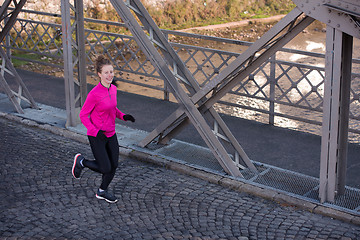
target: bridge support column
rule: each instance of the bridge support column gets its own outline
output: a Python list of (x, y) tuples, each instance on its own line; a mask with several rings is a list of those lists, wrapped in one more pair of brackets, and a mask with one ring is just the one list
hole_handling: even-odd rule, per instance
[(352, 49), (353, 45), (353, 37), (332, 27), (327, 26), (325, 76), (323, 114), (322, 139), (321, 150), (320, 176), (319, 197), (321, 202), (329, 201), (334, 202), (336, 193), (343, 194), (345, 190), (347, 155), (348, 131), (351, 76)]
[[(84, 25), (83, 4), (83, 0), (74, 0), (74, 5), (70, 4), (69, 0), (61, 0), (63, 46), (64, 68), (65, 93), (66, 103), (67, 121), (66, 126), (75, 126), (80, 122), (79, 117), (80, 108), (85, 101), (87, 95), (86, 72), (86, 64), (85, 41)], [(74, 17), (71, 16), (71, 10), (73, 10)], [(73, 35), (74, 31), (76, 39), (73, 39)]]

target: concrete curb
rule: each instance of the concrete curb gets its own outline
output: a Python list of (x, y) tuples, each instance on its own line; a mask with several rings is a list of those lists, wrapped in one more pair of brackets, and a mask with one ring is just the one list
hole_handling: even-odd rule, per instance
[[(269, 200), (285, 205), (295, 207), (315, 213), (350, 223), (360, 225), (360, 216), (347, 212), (335, 209), (329, 206), (323, 204), (310, 202), (274, 189), (270, 189), (246, 182), (246, 180), (242, 181), (238, 179), (234, 179), (230, 176), (220, 175), (197, 168), (172, 161), (159, 156), (122, 146), (119, 146), (120, 154), (123, 156), (131, 157), (141, 161), (154, 164), (180, 173), (198, 178), (236, 191), (243, 192)], [(47, 124), (43, 124), (14, 115), (2, 112), (0, 112), (0, 117), (32, 127), (36, 127), (67, 138), (83, 143), (88, 144), (87, 136), (71, 131), (67, 129)]]

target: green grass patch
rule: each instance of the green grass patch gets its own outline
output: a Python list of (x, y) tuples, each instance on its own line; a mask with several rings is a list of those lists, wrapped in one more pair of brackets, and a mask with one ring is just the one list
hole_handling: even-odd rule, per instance
[(12, 55), (13, 57), (17, 57), (27, 59), (25, 60), (21, 60), (13, 58), (12, 57), (12, 62), (15, 68), (20, 67), (26, 65), (28, 65), (31, 60), (39, 61), (44, 62), (49, 62), (49, 61), (48, 57), (45, 57), (40, 55), (29, 53), (13, 53)]

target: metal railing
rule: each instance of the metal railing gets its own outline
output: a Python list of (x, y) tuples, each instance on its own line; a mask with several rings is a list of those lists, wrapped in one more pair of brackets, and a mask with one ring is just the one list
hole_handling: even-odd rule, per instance
[[(232, 115), (313, 133), (320, 134), (322, 115), (325, 58), (324, 54), (284, 48), (271, 58), (217, 103), (215, 107), (220, 112)], [(98, 54), (106, 54), (113, 63), (115, 70), (122, 72), (122, 76), (117, 79), (125, 84), (135, 85), (158, 92), (157, 97), (169, 100), (170, 98), (168, 89), (148, 60), (138, 47), (132, 36), (127, 34), (124, 24), (120, 23), (93, 19), (85, 19), (85, 41), (88, 66), (87, 73), (93, 75), (93, 57)], [(166, 30), (162, 31), (170, 40), (172, 46), (197, 80), (200, 86), (204, 85), (220, 72), (247, 48), (251, 43), (237, 40)], [(61, 15), (28, 10), (22, 10), (26, 15), (47, 17), (47, 22), (19, 18), (7, 38), (2, 44), (9, 54), (13, 52), (20, 53), (36, 54), (56, 61), (41, 61), (13, 54), (11, 58), (26, 61), (33, 62), (57, 68), (62, 68), (62, 60)], [(349, 141), (358, 142), (360, 111), (360, 79), (359, 68), (360, 60), (353, 58), (353, 69), (350, 102), (349, 131), (354, 134), (349, 136)], [(221, 46), (225, 44), (236, 51), (225, 51), (215, 46)], [(90, 28), (95, 25), (99, 29), (116, 29), (116, 32), (102, 31)], [(301, 56), (303, 63), (299, 61), (291, 61), (290, 56)], [(200, 47), (196, 45), (207, 45), (210, 47)]]

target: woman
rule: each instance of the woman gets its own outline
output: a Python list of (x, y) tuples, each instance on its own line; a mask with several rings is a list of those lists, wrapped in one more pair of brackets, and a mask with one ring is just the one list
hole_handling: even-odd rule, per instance
[(114, 83), (114, 71), (113, 67), (108, 59), (101, 55), (96, 60), (95, 66), (97, 74), (100, 78), (100, 83), (90, 91), (84, 104), (80, 112), (80, 120), (87, 129), (87, 133), (90, 144), (95, 160), (90, 160), (86, 159), (80, 154), (75, 154), (72, 173), (76, 179), (80, 178), (82, 170), (86, 167), (94, 171), (102, 174), (102, 182), (96, 194), (97, 199), (103, 199), (111, 203), (115, 203), (118, 199), (108, 191), (108, 187), (114, 176), (118, 165), (119, 149), (117, 137), (115, 131), (115, 119), (118, 118), (127, 121), (135, 122), (134, 116), (122, 113), (117, 107), (117, 88)]

